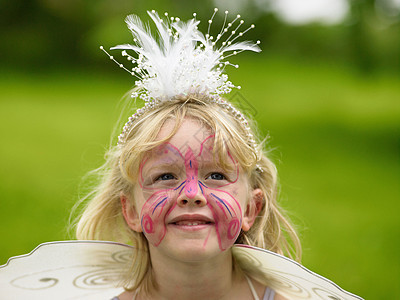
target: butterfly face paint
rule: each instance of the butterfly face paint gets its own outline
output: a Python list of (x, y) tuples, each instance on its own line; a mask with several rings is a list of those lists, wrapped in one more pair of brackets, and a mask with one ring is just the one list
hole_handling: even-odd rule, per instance
[(210, 241), (210, 237), (216, 236), (219, 248), (222, 252), (233, 245), (240, 232), (242, 220), (242, 209), (238, 197), (246, 198), (244, 183), (239, 181), (239, 166), (230, 155), (229, 159), (233, 167), (231, 171), (225, 171), (218, 167), (213, 158), (212, 147), (214, 139), (212, 135), (199, 142), (192, 142), (189, 146), (175, 145), (172, 140), (154, 149), (149, 157), (143, 161), (140, 167), (139, 185), (143, 194), (144, 202), (140, 214), (140, 218), (142, 229), (148, 240), (153, 246), (159, 246), (170, 231), (175, 230), (187, 237), (191, 235), (201, 236), (205, 248)]

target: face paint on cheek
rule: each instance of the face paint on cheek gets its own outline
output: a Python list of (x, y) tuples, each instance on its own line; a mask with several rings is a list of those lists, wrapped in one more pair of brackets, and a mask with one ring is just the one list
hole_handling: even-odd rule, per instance
[[(203, 194), (207, 200), (207, 205), (212, 212), (215, 223), (215, 229), (217, 236), (220, 250), (223, 251), (229, 248), (233, 245), (240, 233), (242, 222), (242, 212), (240, 204), (233, 195), (221, 189), (211, 188), (199, 181), (199, 186)], [(214, 158), (213, 147), (213, 134), (205, 139), (202, 143), (199, 157), (202, 157), (206, 161)], [(231, 179), (230, 183), (222, 185), (219, 187), (235, 184), (239, 177), (239, 170), (237, 162), (234, 159), (228, 152), (228, 156), (231, 160), (232, 166), (236, 166), (236, 177)], [(232, 191), (236, 197), (239, 195), (237, 188)], [(209, 236), (207, 236), (203, 246), (207, 244)]]
[(172, 203), (170, 192), (164, 191), (155, 193), (146, 201), (142, 208), (141, 213), (141, 225), (143, 232), (150, 243), (155, 246), (159, 245), (163, 239), (166, 233), (166, 228), (165, 219), (168, 214), (173, 210), (176, 205)]
[[(226, 192), (218, 193), (220, 191), (216, 190), (212, 190), (208, 195), (208, 205), (213, 214), (215, 222), (216, 230), (217, 235), (220, 249), (223, 251), (232, 246), (236, 240), (239, 235), (242, 221), (242, 214), (240, 205), (238, 201), (228, 193)], [(220, 195), (215, 195), (217, 193)]]
[[(177, 191), (181, 191), (184, 187), (185, 181), (180, 184), (177, 188), (170, 188), (158, 190), (159, 191), (153, 193), (151, 192), (157, 189), (150, 186), (144, 186), (144, 180), (143, 171), (147, 162), (152, 157), (144, 159), (139, 168), (139, 185), (147, 196), (144, 195), (144, 198), (147, 199), (143, 206), (140, 214), (141, 220), (141, 227), (147, 239), (152, 245), (157, 246), (161, 243), (166, 233), (166, 228), (165, 219), (175, 207), (177, 203), (173, 200)], [(158, 163), (171, 164), (178, 163), (183, 157), (179, 150), (171, 144), (166, 143), (153, 150), (153, 156), (157, 157)]]

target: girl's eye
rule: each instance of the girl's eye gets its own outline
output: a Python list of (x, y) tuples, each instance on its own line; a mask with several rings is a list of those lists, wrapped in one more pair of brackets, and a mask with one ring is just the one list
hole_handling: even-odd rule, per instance
[(208, 177), (208, 179), (217, 180), (225, 180), (226, 178), (223, 174), (219, 173), (211, 173)]
[(173, 180), (176, 178), (170, 173), (167, 173), (163, 174), (156, 178), (156, 181), (160, 180), (162, 181), (169, 180)]

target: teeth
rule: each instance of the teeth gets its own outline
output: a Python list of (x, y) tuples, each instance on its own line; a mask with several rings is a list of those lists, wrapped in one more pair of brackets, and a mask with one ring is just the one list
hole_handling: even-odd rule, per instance
[(193, 221), (195, 222), (187, 221), (180, 221), (175, 223), (177, 224), (175, 225), (179, 225), (183, 226), (181, 225), (190, 226), (195, 226), (203, 224), (206, 224), (206, 222), (200, 221)]

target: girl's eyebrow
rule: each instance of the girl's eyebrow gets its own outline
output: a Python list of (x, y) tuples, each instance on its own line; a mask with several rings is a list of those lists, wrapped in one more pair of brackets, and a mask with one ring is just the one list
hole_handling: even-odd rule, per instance
[(200, 163), (198, 164), (204, 167), (217, 167), (222, 169), (223, 168), (219, 167), (217, 161), (216, 161), (213, 159), (207, 159), (201, 160), (201, 158), (198, 162)]
[(214, 156), (210, 155), (204, 156), (200, 155), (197, 159), (199, 163), (199, 164), (206, 165), (216, 165), (218, 166), (221, 160), (218, 156)]
[(151, 154), (147, 156), (149, 162), (147, 162), (153, 164), (166, 165), (182, 161), (183, 163), (183, 158), (179, 155), (163, 155), (163, 153), (159, 154), (155, 153), (151, 153)]
[(230, 173), (235, 173), (236, 171), (237, 166), (233, 164), (232, 165), (230, 168), (224, 168), (218, 164), (218, 161), (210, 160), (203, 160), (205, 161), (200, 161), (199, 164), (202, 168), (211, 168), (215, 170), (216, 171), (218, 171)]
[(150, 165), (144, 167), (145, 170), (146, 168), (146, 171), (151, 171), (164, 170), (169, 169), (167, 170), (176, 169), (174, 170), (184, 168), (184, 166), (183, 162), (175, 161), (177, 162), (171, 163), (166, 163), (168, 162), (161, 163), (157, 163), (157, 161), (153, 162), (148, 164)]

